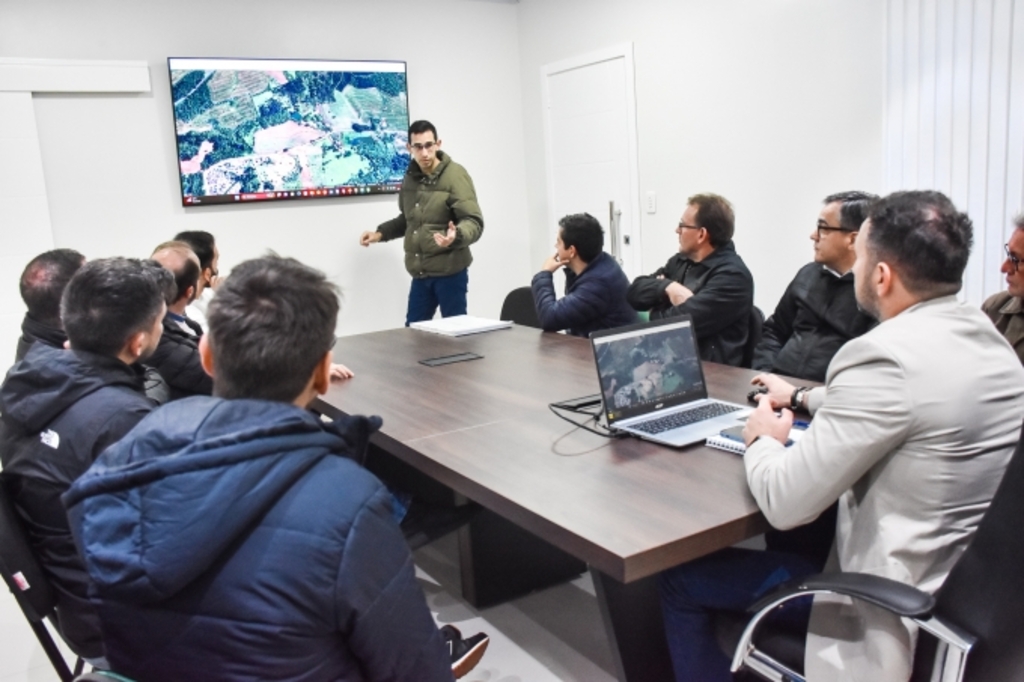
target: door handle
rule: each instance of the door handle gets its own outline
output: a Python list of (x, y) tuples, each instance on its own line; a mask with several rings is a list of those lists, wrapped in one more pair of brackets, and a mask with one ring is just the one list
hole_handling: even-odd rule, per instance
[(622, 264), (621, 251), (620, 224), (622, 211), (616, 208), (614, 201), (609, 201), (609, 215), (610, 253), (617, 263)]

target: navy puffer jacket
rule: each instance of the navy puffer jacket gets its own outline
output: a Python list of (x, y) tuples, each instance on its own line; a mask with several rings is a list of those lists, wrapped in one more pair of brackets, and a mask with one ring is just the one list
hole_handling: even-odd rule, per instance
[(303, 409), (277, 402), (196, 397), (170, 403), (146, 418), (116, 446), (109, 448), (63, 498), (91, 579), (112, 669), (141, 682), (182, 680), (451, 681), (450, 661), (417, 582), (409, 550), (391, 515), (391, 496), (379, 481), (357, 463), (380, 419), (356, 417), (327, 424)]

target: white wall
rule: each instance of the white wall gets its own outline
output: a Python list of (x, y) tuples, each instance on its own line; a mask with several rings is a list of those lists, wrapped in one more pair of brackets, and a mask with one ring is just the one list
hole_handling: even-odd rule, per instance
[[(182, 230), (207, 230), (216, 235), (222, 255), (222, 270), (271, 249), (322, 269), (343, 288), (344, 300), (338, 332), (346, 334), (399, 326), (403, 323), (409, 278), (404, 269), (400, 242), (363, 249), (357, 245), (358, 233), (398, 214), (395, 195), (265, 205), (181, 208), (166, 60), (169, 56), (278, 57), (407, 60), (411, 117), (433, 120), (450, 155), (469, 170), (475, 182), (487, 225), (470, 273), (470, 313), (497, 317), (504, 293), (528, 280), (529, 272), (516, 6), (504, 3), (436, 0), (428, 8), (414, 0), (247, 2), (178, 1), (171, 3), (144, 3), (126, 0), (81, 3), (35, 0), (30, 3), (0, 3), (0, 57), (141, 60), (150, 63), (153, 91), (145, 95), (38, 95), (33, 97), (54, 245), (78, 249), (91, 258), (113, 255), (148, 256), (154, 246)], [(0, 225), (3, 240), (19, 240), (20, 225)], [(16, 281), (15, 269), (6, 268), (9, 289)]]
[(625, 41), (634, 43), (641, 193), (656, 191), (659, 211), (642, 219), (644, 268), (649, 271), (659, 267), (679, 247), (673, 230), (690, 194), (712, 190), (733, 201), (737, 216), (736, 247), (755, 275), (755, 303), (769, 314), (798, 268), (813, 258), (809, 235), (826, 194), (849, 189), (882, 190), (885, 0), (557, 0), (520, 0), (519, 25), (532, 267), (536, 269), (550, 250), (547, 223), (540, 66)]

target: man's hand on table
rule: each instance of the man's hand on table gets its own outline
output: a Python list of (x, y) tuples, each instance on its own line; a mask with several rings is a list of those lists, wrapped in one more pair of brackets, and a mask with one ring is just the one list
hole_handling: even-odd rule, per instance
[(340, 381), (352, 378), (354, 374), (348, 367), (342, 364), (338, 364), (332, 363), (330, 369), (330, 380), (333, 382)]
[(766, 394), (771, 403), (771, 407), (777, 409), (790, 407), (795, 386), (775, 375), (766, 373), (756, 375), (751, 381), (751, 384), (764, 387), (769, 391)]
[(747, 448), (759, 437), (764, 436), (773, 438), (783, 444), (787, 442), (793, 423), (793, 413), (788, 409), (781, 409), (781, 415), (775, 415), (770, 398), (766, 395), (760, 395), (758, 399), (758, 406), (748, 418), (742, 434)]

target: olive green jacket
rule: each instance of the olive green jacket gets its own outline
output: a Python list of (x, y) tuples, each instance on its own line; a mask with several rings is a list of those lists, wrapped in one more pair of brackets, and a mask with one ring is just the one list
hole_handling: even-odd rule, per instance
[(982, 309), (993, 322), (998, 330), (1011, 345), (1024, 365), (1024, 306), (1021, 299), (1004, 291), (990, 296), (983, 304)]
[[(378, 226), (383, 242), (404, 236), (405, 264), (408, 272), (415, 278), (448, 276), (462, 271), (472, 263), (472, 256), (468, 246), (480, 238), (484, 224), (472, 180), (466, 170), (439, 150), (437, 156), (439, 162), (433, 173), (428, 176), (422, 172), (415, 160), (411, 161), (405, 174), (399, 196), (401, 215)], [(455, 241), (448, 247), (440, 247), (434, 242), (433, 234), (447, 232), (449, 221), (456, 223), (457, 233)]]

